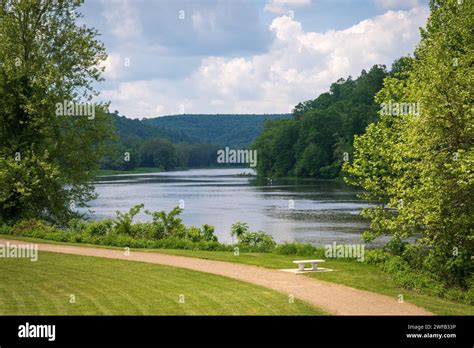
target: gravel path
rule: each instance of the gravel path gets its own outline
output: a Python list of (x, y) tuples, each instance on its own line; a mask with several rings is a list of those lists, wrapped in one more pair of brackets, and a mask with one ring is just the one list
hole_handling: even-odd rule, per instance
[[(223, 276), (259, 285), (287, 294), (323, 309), (330, 313), (338, 315), (432, 315), (428, 311), (407, 302), (399, 303), (397, 298), (393, 298), (383, 295), (356, 289), (346, 286), (277, 270), (260, 267), (226, 262), (148, 252), (131, 251), (127, 256), (124, 251), (89, 247), (36, 243), (40, 251), (52, 252), (126, 260), (145, 262), (189, 269)], [(0, 239), (1, 245), (7, 242), (11, 244), (32, 244), (28, 242), (4, 239)]]

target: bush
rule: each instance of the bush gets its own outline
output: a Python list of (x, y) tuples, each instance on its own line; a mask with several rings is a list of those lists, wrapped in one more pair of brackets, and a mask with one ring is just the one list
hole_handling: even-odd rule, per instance
[(274, 249), (273, 253), (281, 255), (313, 255), (319, 257), (324, 257), (324, 250), (321, 248), (316, 248), (310, 244), (296, 243), (289, 243), (285, 242), (284, 244), (278, 245)]
[(209, 241), (216, 242), (218, 241), (217, 235), (216, 237), (214, 233), (215, 229), (214, 226), (208, 225), (209, 224), (206, 224), (202, 225), (202, 233), (205, 241)]
[(276, 243), (271, 236), (268, 235), (260, 231), (255, 232), (245, 232), (241, 234), (238, 238), (239, 244), (253, 248), (254, 248), (260, 251), (267, 251), (271, 250), (275, 247)]
[(177, 217), (182, 212), (181, 208), (177, 206), (172, 210), (168, 213), (164, 211), (155, 212), (145, 211), (147, 214), (151, 215), (153, 219), (153, 223), (155, 226), (157, 234), (156, 238), (158, 239), (165, 238), (171, 236), (175, 236), (184, 237), (186, 228), (182, 223), (181, 219)]
[(171, 237), (159, 240), (158, 240), (153, 243), (153, 248), (162, 249), (175, 249), (194, 250), (217, 251), (228, 251), (232, 250), (232, 246), (227, 246), (217, 242), (211, 241), (207, 241), (193, 242), (189, 240), (185, 239), (181, 239), (176, 237)]
[(203, 234), (202, 236), (201, 231), (198, 227), (192, 226), (186, 229), (185, 238), (193, 242), (198, 242), (202, 240), (203, 240)]
[(132, 227), (133, 219), (140, 211), (144, 206), (143, 204), (138, 204), (140, 205), (136, 205), (129, 210), (129, 212), (125, 213), (119, 212), (121, 211), (116, 211), (117, 216), (115, 221), (114, 219), (115, 228), (116, 232), (120, 234), (131, 235), (132, 233)]
[(373, 264), (377, 265), (385, 263), (389, 258), (390, 256), (388, 253), (381, 249), (372, 249), (374, 250), (369, 250), (365, 251), (364, 260), (365, 263), (369, 264)]
[(394, 236), (383, 248), (392, 254), (397, 255), (401, 255), (404, 251), (406, 247), (409, 243), (399, 238), (395, 237)]
[(145, 223), (137, 222), (131, 226), (131, 235), (133, 238), (140, 239), (154, 239), (157, 234), (156, 227), (151, 223)]
[(449, 287), (457, 287), (468, 288), (468, 281), (473, 274), (474, 266), (470, 255), (465, 248), (459, 252), (453, 253), (455, 252), (448, 253), (438, 248), (431, 248), (427, 255), (423, 260), (422, 267), (427, 270), (437, 269), (438, 278), (442, 281)]
[(11, 234), (11, 227), (5, 224), (4, 225), (0, 225), (0, 234)]
[(238, 239), (243, 234), (249, 231), (249, 227), (247, 223), (243, 222), (235, 222), (231, 227), (230, 235), (233, 237), (235, 237)]
[(97, 221), (93, 221), (83, 225), (82, 229), (83, 233), (87, 235), (92, 237), (97, 236), (104, 236), (108, 234), (112, 231), (113, 221), (114, 220), (106, 219), (107, 220)]
[(41, 233), (42, 232), (46, 233), (51, 232), (55, 230), (55, 228), (47, 224), (45, 221), (36, 219), (28, 219), (24, 220), (19, 220), (13, 227), (11, 231), (12, 235), (20, 235), (20, 236), (33, 231)]
[(241, 247), (250, 247), (253, 251), (266, 252), (273, 250), (276, 244), (272, 237), (268, 235), (261, 231), (253, 232), (249, 231), (249, 228), (247, 224), (242, 222), (236, 222), (231, 227), (231, 236), (236, 237), (238, 241), (238, 245)]

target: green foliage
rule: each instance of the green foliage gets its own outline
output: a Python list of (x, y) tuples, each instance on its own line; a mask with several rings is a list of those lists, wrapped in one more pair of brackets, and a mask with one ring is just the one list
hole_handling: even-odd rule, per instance
[(156, 238), (160, 239), (164, 237), (173, 236), (183, 237), (185, 234), (185, 227), (182, 223), (182, 219), (178, 218), (179, 214), (183, 211), (180, 207), (176, 207), (168, 213), (165, 211), (154, 212), (144, 211), (148, 214), (152, 216), (153, 221), (156, 231)]
[(333, 178), (338, 177), (346, 152), (349, 157), (353, 151), (352, 144), (354, 135), (362, 134), (367, 125), (376, 120), (378, 107), (373, 98), (376, 93), (382, 88), (383, 79), (388, 75), (384, 66), (373, 66), (368, 73), (364, 69), (358, 79), (354, 80), (350, 77), (346, 80), (341, 79), (331, 85), (329, 92), (321, 94), (318, 98), (298, 104), (293, 111), (294, 118), (289, 120), (272, 120), (265, 123), (262, 134), (257, 138), (253, 146), (258, 152), (257, 173), (262, 176), (273, 176), (280, 177), (287, 176)]
[(132, 227), (133, 219), (140, 211), (144, 206), (144, 204), (139, 204), (131, 208), (128, 213), (123, 213), (119, 211), (116, 211), (117, 217), (115, 221), (114, 219), (115, 231), (119, 234), (132, 235), (132, 231), (133, 231)]
[(249, 230), (248, 224), (243, 222), (236, 222), (231, 227), (231, 236), (236, 237), (238, 241), (238, 245), (245, 247), (249, 247), (253, 250), (264, 251), (269, 251), (275, 248), (276, 244), (272, 237), (261, 231), (253, 232)]
[(271, 250), (275, 247), (276, 243), (271, 236), (261, 231), (254, 232), (246, 232), (239, 236), (239, 244), (255, 248), (261, 251), (264, 250)]
[[(474, 159), (472, 102), (473, 94), (474, 32), (474, 3), (467, 1), (461, 2), (448, 0), (432, 2), (431, 13), (414, 58), (406, 60), (397, 65), (397, 72), (384, 80), (384, 87), (376, 96), (377, 103), (419, 103), (420, 114), (381, 115), (378, 123), (370, 125), (364, 135), (355, 138), (354, 162), (345, 165), (346, 179), (349, 183), (361, 187), (365, 192), (362, 197), (378, 205), (363, 212), (371, 220), (371, 229), (365, 236), (372, 240), (384, 233), (390, 233), (398, 240), (402, 241), (411, 236), (417, 237), (417, 246), (405, 248), (397, 263), (405, 262), (413, 269), (424, 269), (449, 287), (467, 288), (474, 267), (472, 260), (474, 249), (473, 227), (474, 217), (473, 206), (474, 184), (473, 163)], [(409, 282), (402, 274), (400, 281)]]
[[(85, 221), (73, 218), (70, 222), (67, 229), (60, 229), (37, 219), (30, 219), (18, 221), (14, 226), (2, 228), (3, 233), (21, 236), (46, 239), (61, 242), (84, 243), (120, 247), (143, 248), (166, 248), (196, 250), (231, 250), (231, 246), (226, 246), (220, 243), (214, 233), (214, 226), (204, 224), (201, 229), (193, 226), (186, 228), (178, 217), (182, 210), (178, 206), (168, 213), (162, 211), (150, 213), (154, 218), (154, 222), (133, 222), (133, 218), (142, 210), (144, 204), (140, 204), (133, 207), (126, 213), (117, 212), (116, 220), (109, 219), (98, 221)], [(167, 233), (162, 233), (165, 229)]]
[(184, 238), (193, 242), (217, 242), (217, 238), (214, 234), (214, 227), (206, 224), (204, 225), (203, 225), (202, 229), (198, 228), (199, 227), (192, 226), (186, 229), (185, 230)]
[(24, 219), (18, 221), (11, 229), (11, 233), (14, 235), (24, 235), (24, 233), (31, 231), (41, 233), (49, 233), (55, 231), (55, 228), (46, 223), (42, 220), (34, 219)]
[[(152, 167), (167, 170), (187, 168), (213, 167), (217, 165), (217, 151), (226, 146), (243, 149), (253, 142), (261, 131), (264, 121), (289, 118), (289, 115), (184, 115), (166, 116), (141, 120), (132, 120), (119, 115), (117, 111), (113, 117), (120, 139), (113, 143), (109, 143), (110, 152), (100, 160), (101, 168), (112, 170), (130, 170), (140, 167)], [(129, 153), (127, 160), (123, 154)]]
[(177, 157), (174, 146), (169, 141), (165, 140), (158, 139), (154, 139), (147, 142), (142, 146), (140, 153), (140, 162), (141, 166), (148, 167), (154, 167), (159, 168), (163, 170), (170, 170), (177, 167)]
[(438, 272), (433, 272), (434, 269), (445, 267), (444, 262), (447, 261), (443, 258), (438, 258), (433, 249), (429, 249), (421, 245), (411, 245), (397, 240), (395, 243), (390, 242), (382, 249), (376, 249), (365, 251), (364, 263), (371, 264), (380, 266), (383, 271), (389, 274), (392, 279), (401, 287), (421, 293), (435, 296), (468, 304), (474, 304), (474, 284), (472, 275), (466, 279), (466, 286), (461, 287), (448, 284), (439, 276)]
[(231, 231), (230, 233), (232, 237), (240, 238), (240, 236), (249, 231), (249, 227), (247, 223), (243, 222), (235, 222), (231, 227)]
[(378, 265), (382, 264), (386, 261), (387, 261), (390, 256), (387, 252), (381, 249), (375, 249), (373, 250), (369, 250), (365, 251), (364, 260), (367, 264), (371, 264)]
[(8, 1), (0, 1), (0, 183), (0, 220), (13, 222), (25, 218), (41, 218), (49, 221), (63, 223), (76, 214), (73, 206), (81, 206), (94, 197), (92, 179), (98, 161), (105, 153), (104, 144), (109, 140), (112, 127), (110, 118), (105, 113), (106, 105), (95, 106), (95, 117), (91, 119), (83, 116), (56, 116), (56, 103), (73, 102), (77, 104), (92, 103), (96, 93), (93, 86), (101, 80), (101, 64), (106, 58), (105, 47), (96, 39), (98, 32), (76, 22), (81, 16), (78, 9), (82, 2), (73, 0), (57, 1)]
[(290, 243), (286, 242), (283, 244), (277, 245), (273, 252), (274, 253), (280, 255), (292, 255), (313, 256), (322, 258), (326, 256), (324, 256), (324, 249), (315, 247), (310, 244), (296, 243)]
[(167, 138), (174, 142), (185, 142), (193, 144), (215, 144), (221, 147), (226, 146), (240, 148), (244, 148), (251, 144), (260, 133), (262, 129), (263, 124), (266, 120), (288, 118), (287, 114), (267, 115), (231, 115), (222, 114), (218, 115), (181, 115), (165, 116), (143, 120), (141, 123), (147, 127), (153, 126), (166, 131), (181, 135), (181, 138)]
[(437, 295), (441, 295), (441, 286), (439, 282), (428, 273), (412, 270), (408, 263), (399, 256), (393, 256), (386, 261), (383, 265), (383, 270), (389, 273), (397, 283), (406, 288), (417, 291), (425, 290), (429, 288), (437, 293)]
[(203, 237), (204, 240), (207, 241), (217, 242), (218, 241), (217, 236), (214, 235), (215, 230), (214, 226), (206, 224), (204, 224), (203, 226), (202, 224), (202, 229), (201, 233)]
[(95, 221), (91, 221), (84, 225), (84, 229), (83, 232), (84, 234), (92, 237), (99, 236), (105, 236), (112, 232), (113, 224), (113, 220), (109, 219), (105, 219), (107, 220)]

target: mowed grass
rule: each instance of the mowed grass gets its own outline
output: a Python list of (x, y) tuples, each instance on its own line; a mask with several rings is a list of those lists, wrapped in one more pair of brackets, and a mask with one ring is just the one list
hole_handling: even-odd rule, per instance
[[(399, 286), (385, 273), (377, 266), (358, 262), (354, 260), (326, 259), (325, 263), (320, 266), (334, 269), (334, 272), (307, 273), (301, 276), (305, 276), (340, 284), (363, 290), (374, 292), (390, 296), (398, 300), (400, 295), (403, 295), (403, 300), (414, 304), (426, 309), (434, 314), (443, 315), (474, 315), (474, 306), (460, 303), (428, 295), (405, 289)], [(277, 255), (270, 253), (241, 253), (237, 256), (230, 252), (204, 251), (172, 250), (164, 250), (158, 249), (153, 251), (169, 254), (195, 257), (239, 263), (277, 269), (296, 268), (292, 261), (298, 259), (302, 260), (315, 258), (312, 256)]]
[[(287, 295), (261, 287), (220, 276), (171, 267), (137, 262), (44, 252), (40, 252), (37, 263), (26, 259), (0, 258), (0, 315), (322, 315), (323, 311), (298, 300), (291, 303)], [(70, 302), (74, 296), (75, 303)]]
[[(404, 300), (424, 308), (437, 315), (474, 315), (474, 306), (448, 300), (439, 297), (422, 294), (400, 287), (385, 273), (377, 266), (358, 262), (354, 260), (328, 259), (323, 267), (336, 269), (334, 272), (316, 273), (309, 273), (301, 275), (345, 285), (359, 289), (379, 293), (396, 298), (401, 294)], [(237, 256), (232, 252), (210, 251), (173, 250), (169, 249), (131, 249), (137, 251), (154, 252), (232, 262), (276, 269), (291, 268), (297, 268), (292, 260), (314, 258), (313, 256), (280, 255), (269, 253), (241, 253)], [(42, 239), (7, 235), (0, 235), (1, 238), (22, 240), (31, 242), (83, 246), (88, 246), (84, 244), (55, 242)], [(98, 248), (123, 249), (123, 248), (87, 245)]]

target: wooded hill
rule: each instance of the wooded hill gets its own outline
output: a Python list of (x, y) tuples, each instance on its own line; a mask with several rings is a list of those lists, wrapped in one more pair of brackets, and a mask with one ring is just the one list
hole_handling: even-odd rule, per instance
[(166, 139), (174, 143), (185, 142), (191, 144), (210, 144), (240, 148), (244, 148), (253, 143), (262, 130), (264, 122), (267, 120), (291, 118), (290, 114), (263, 115), (251, 114), (218, 114), (214, 115), (198, 114), (172, 115), (140, 120), (136, 119), (131, 119), (115, 114), (114, 119), (119, 135), (122, 140), (159, 138)]
[(290, 114), (262, 115), (223, 114), (215, 115), (181, 115), (165, 116), (148, 119), (130, 119), (115, 112), (112, 117), (116, 127), (118, 138), (109, 148), (109, 154), (101, 160), (101, 168), (108, 169), (130, 170), (139, 167), (154, 167), (166, 170), (195, 167), (212, 167), (217, 165), (217, 150), (226, 146), (236, 149), (243, 149), (249, 147), (261, 132), (265, 121), (291, 118)]

